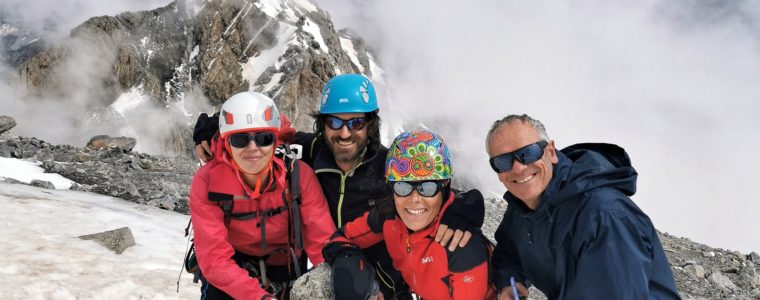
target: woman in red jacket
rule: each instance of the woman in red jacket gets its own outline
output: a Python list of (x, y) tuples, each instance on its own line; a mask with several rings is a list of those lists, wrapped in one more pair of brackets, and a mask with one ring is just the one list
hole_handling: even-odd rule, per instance
[(195, 237), (194, 241), (196, 254), (202, 275), (202, 299), (269, 299), (274, 297), (286, 298), (297, 271), (301, 271), (305, 260), (301, 258), (303, 250), (314, 265), (323, 262), (322, 249), (335, 229), (319, 184), (312, 169), (299, 160), (299, 188), (301, 196), (300, 211), (303, 236), (303, 249), (293, 249), (295, 233), (289, 224), (294, 207), (290, 195), (284, 161), (274, 155), (280, 127), (279, 113), (272, 100), (263, 94), (246, 92), (234, 95), (222, 105), (219, 140), (214, 145), (220, 155), (197, 171), (192, 180), (189, 205)]
[[(393, 199), (378, 204), (374, 210), (347, 224), (337, 232), (324, 251), (326, 259), (332, 263), (334, 280), (349, 281), (346, 289), (336, 290), (336, 298), (365, 298), (372, 288), (361, 282), (361, 274), (372, 274), (356, 271), (365, 268), (364, 261), (360, 259), (347, 265), (340, 260), (350, 261), (358, 255), (355, 246), (366, 248), (384, 239), (394, 266), (400, 271), (413, 292), (424, 299), (496, 299), (489, 281), (489, 271), (490, 243), (480, 234), (473, 234), (472, 239), (467, 245), (453, 252), (435, 242), (434, 238), (443, 212), (451, 205), (455, 198), (449, 187), (452, 174), (451, 159), (447, 146), (439, 136), (429, 131), (410, 131), (397, 136), (390, 148), (386, 162), (385, 177), (394, 194)], [(347, 295), (346, 290), (353, 292)]]

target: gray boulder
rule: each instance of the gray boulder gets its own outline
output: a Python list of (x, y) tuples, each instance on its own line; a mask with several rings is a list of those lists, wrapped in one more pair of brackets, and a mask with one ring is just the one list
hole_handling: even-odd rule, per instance
[(333, 297), (330, 280), (331, 270), (330, 266), (326, 264), (321, 264), (310, 271), (298, 278), (295, 282), (290, 295), (291, 300), (322, 299), (332, 299)]
[[(331, 275), (332, 269), (328, 264), (324, 263), (319, 265), (307, 273), (298, 278), (295, 282), (290, 294), (290, 299), (295, 300), (332, 300), (334, 297), (331, 287)], [(372, 296), (368, 299), (372, 300), (377, 299), (377, 296)]]
[(759, 254), (755, 252), (751, 252), (748, 256), (747, 254), (747, 259), (753, 262), (758, 263), (760, 262), (760, 254)]
[(122, 149), (126, 152), (130, 151), (134, 148), (136, 144), (136, 140), (134, 138), (122, 137), (111, 137), (107, 135), (98, 135), (91, 138), (86, 147), (93, 150), (108, 149), (114, 148), (117, 149)]
[(714, 271), (707, 279), (717, 288), (724, 291), (728, 291), (735, 290), (737, 287), (731, 280), (730, 278), (724, 275), (718, 271)]
[(9, 116), (0, 116), (0, 134), (4, 133), (8, 131), (17, 125), (15, 119)]
[(55, 189), (55, 185), (48, 181), (39, 180), (37, 179), (33, 179), (30, 183), (31, 187), (32, 186), (49, 189)]
[(1, 178), (2, 178), (2, 182), (4, 182), (14, 184), (25, 184), (25, 183), (20, 181), (13, 178), (8, 177), (0, 177)]
[(684, 266), (684, 270), (689, 277), (696, 280), (701, 279), (705, 277), (705, 272), (704, 267), (700, 265), (693, 264), (685, 267)]
[(120, 254), (129, 247), (135, 245), (135, 241), (131, 231), (128, 227), (123, 227), (118, 229), (87, 235), (85, 235), (78, 237), (84, 240), (93, 240), (118, 254)]

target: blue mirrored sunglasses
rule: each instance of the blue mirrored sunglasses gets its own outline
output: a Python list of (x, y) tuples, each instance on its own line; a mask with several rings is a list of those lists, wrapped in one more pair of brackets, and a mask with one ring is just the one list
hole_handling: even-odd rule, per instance
[(258, 132), (250, 136), (248, 133), (241, 133), (233, 134), (228, 137), (228, 140), (231, 146), (237, 148), (244, 148), (248, 146), (251, 140), (253, 141), (257, 147), (265, 147), (270, 146), (274, 143), (275, 137), (274, 132)]
[(515, 159), (525, 166), (538, 160), (543, 156), (545, 147), (548, 145), (548, 141), (539, 141), (539, 142), (525, 146), (515, 151), (498, 155), (489, 159), (489, 162), (493, 170), (498, 173), (509, 172), (512, 168)]
[(361, 130), (365, 127), (368, 122), (367, 117), (362, 117), (352, 118), (348, 120), (344, 120), (334, 116), (329, 116), (325, 118), (325, 122), (328, 127), (333, 130), (340, 130), (344, 125), (348, 127), (349, 130), (353, 131), (357, 131)]

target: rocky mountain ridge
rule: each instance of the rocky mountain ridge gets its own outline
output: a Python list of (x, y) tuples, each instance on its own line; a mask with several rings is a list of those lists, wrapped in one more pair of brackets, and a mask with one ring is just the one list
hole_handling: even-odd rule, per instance
[[(120, 147), (97, 149), (67, 145), (54, 145), (35, 138), (19, 137), (6, 133), (0, 136), (0, 157), (16, 158), (42, 162), (41, 166), (48, 172), (57, 173), (76, 182), (73, 188), (117, 197), (130, 201), (187, 214), (188, 187), (197, 162), (187, 158), (176, 158), (143, 154)], [(760, 299), (760, 256), (756, 253), (744, 254), (734, 251), (711, 247), (662, 232), (660, 236), (678, 285), (678, 289), (684, 299)], [(329, 276), (325, 275), (329, 268), (321, 268), (303, 278), (296, 284), (301, 287), (297, 299), (325, 299), (326, 295), (333, 295), (329, 289)], [(486, 236), (492, 237), (507, 206), (506, 202), (500, 199), (487, 199), (486, 204), (486, 219), (482, 229)], [(536, 290), (532, 290), (531, 299), (546, 299)], [(11, 182), (18, 182), (11, 179), (4, 179)], [(9, 118), (1, 118), (9, 123)]]
[(270, 0), (177, 0), (163, 7), (148, 11), (128, 12), (113, 16), (93, 17), (72, 30), (69, 38), (30, 57), (8, 50), (6, 57), (20, 61), (11, 81), (23, 100), (30, 103), (44, 99), (70, 102), (73, 109), (82, 110), (69, 122), (83, 130), (77, 142), (95, 134), (113, 134), (127, 128), (138, 139), (153, 127), (141, 129), (144, 115), (130, 116), (139, 107), (165, 111), (166, 122), (177, 122), (164, 135), (169, 153), (180, 153), (190, 148), (188, 128), (200, 111), (211, 111), (208, 105), (217, 106), (230, 96), (240, 91), (255, 91), (265, 93), (274, 99), (280, 110), (291, 116), (294, 127), (304, 130), (310, 129), (312, 120), (306, 115), (316, 108), (321, 88), (329, 78), (342, 73), (362, 73), (382, 82), (382, 72), (362, 40), (346, 31), (335, 29), (327, 12), (305, 0), (274, 1)]

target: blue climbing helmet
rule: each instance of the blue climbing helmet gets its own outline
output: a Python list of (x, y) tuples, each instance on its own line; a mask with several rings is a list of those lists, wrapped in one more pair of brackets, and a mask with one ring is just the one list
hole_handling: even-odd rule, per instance
[(331, 78), (326, 84), (322, 92), (319, 113), (324, 114), (351, 113), (364, 113), (376, 111), (378, 107), (375, 89), (369, 78), (359, 74), (342, 74)]

